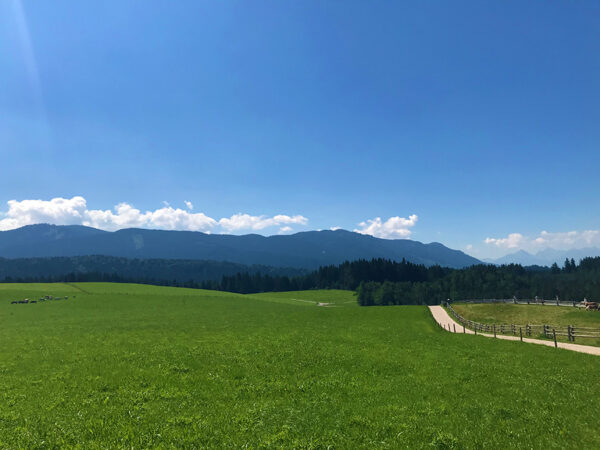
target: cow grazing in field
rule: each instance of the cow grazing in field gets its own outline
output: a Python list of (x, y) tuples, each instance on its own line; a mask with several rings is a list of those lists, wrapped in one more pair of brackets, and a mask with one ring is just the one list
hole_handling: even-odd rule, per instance
[(584, 298), (584, 299), (581, 303), (582, 306), (587, 310), (598, 310), (599, 308), (598, 303), (596, 302), (592, 302), (586, 301), (588, 300)]

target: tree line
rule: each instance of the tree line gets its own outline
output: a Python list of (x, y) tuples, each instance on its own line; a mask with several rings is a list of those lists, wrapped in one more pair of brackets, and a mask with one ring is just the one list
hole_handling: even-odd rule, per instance
[(199, 287), (202, 282), (212, 280), (219, 280), (223, 277), (245, 272), (266, 274), (279, 277), (284, 276), (296, 276), (308, 273), (305, 269), (249, 265), (220, 261), (169, 259), (137, 259), (99, 255), (88, 256), (20, 258), (14, 259), (0, 258), (0, 280), (12, 280), (49, 282), (56, 281), (109, 281), (126, 280), (130, 282), (194, 286)]
[[(318, 289), (339, 289), (356, 290), (359, 305), (435, 304), (445, 299), (516, 298), (532, 298), (536, 296), (551, 299), (557, 296), (565, 300), (600, 299), (600, 257), (582, 259), (579, 263), (567, 259), (561, 268), (556, 263), (552, 267), (524, 266), (513, 264), (498, 266), (481, 264), (461, 269), (455, 269), (417, 264), (404, 260), (392, 261), (384, 259), (360, 260), (322, 267), (312, 272), (303, 274), (301, 270), (287, 269), (290, 276), (282, 269), (242, 266), (246, 270), (223, 274), (223, 272), (241, 268), (228, 263), (202, 264), (179, 260), (127, 260), (123, 258), (102, 259), (106, 257), (77, 257), (86, 259), (65, 262), (59, 258), (35, 259), (34, 263), (20, 261), (16, 276), (1, 273), (16, 260), (0, 260), (0, 278), (5, 282), (78, 282), (90, 281), (124, 282), (218, 290), (246, 294), (250, 293)], [(59, 271), (83, 262), (100, 270), (74, 271)], [(65, 265), (54, 266), (52, 272), (45, 272), (44, 268), (48, 261)], [(37, 270), (31, 270), (32, 264)]]
[(294, 277), (282, 276), (276, 276), (258, 273), (251, 274), (247, 272), (229, 276), (223, 276), (220, 281), (207, 281), (201, 284), (203, 288), (247, 294), (251, 293), (275, 291), (288, 291), (318, 289), (337, 289), (356, 290), (361, 283), (369, 281), (378, 282), (390, 281), (395, 282), (423, 282), (432, 281), (444, 276), (452, 271), (451, 269), (434, 266), (427, 267), (419, 264), (415, 264), (405, 260), (399, 261), (393, 261), (379, 258), (370, 260), (361, 259), (336, 265), (323, 266), (308, 274)]
[(218, 290), (245, 294), (250, 293), (318, 289), (339, 289), (356, 290), (360, 284), (367, 281), (420, 282), (432, 281), (444, 276), (453, 270), (437, 266), (428, 267), (406, 261), (392, 261), (384, 259), (358, 260), (337, 265), (323, 266), (313, 272), (307, 273), (301, 269), (272, 268), (264, 266), (246, 266), (217, 262), (177, 260), (132, 260), (124, 258), (97, 256), (80, 257), (34, 258), (13, 260), (0, 258), (0, 281), (9, 282), (124, 282)]
[(600, 299), (600, 257), (582, 259), (578, 264), (572, 259), (567, 259), (562, 268), (555, 264), (551, 268), (535, 266), (525, 267), (514, 264), (500, 266), (486, 265), (476, 265), (464, 269), (450, 270), (443, 276), (435, 280), (421, 281), (394, 282), (390, 279), (383, 282), (364, 281), (357, 289), (358, 303), (364, 306), (414, 304), (436, 304), (443, 300), (463, 300), (489, 298), (533, 298), (537, 296), (542, 298), (580, 301), (584, 299)]

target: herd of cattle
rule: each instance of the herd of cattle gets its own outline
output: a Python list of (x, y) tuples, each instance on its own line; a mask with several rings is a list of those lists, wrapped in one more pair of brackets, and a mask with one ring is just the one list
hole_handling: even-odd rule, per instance
[(591, 302), (584, 299), (581, 303), (582, 307), (583, 307), (587, 310), (600, 310), (599, 304), (596, 302)]
[[(67, 300), (70, 298), (66, 296), (64, 297), (55, 297), (48, 295), (47, 296), (40, 298), (37, 300), (33, 300), (27, 299), (16, 301), (12, 301), (9, 303), (14, 304), (32, 304), (40, 302), (50, 301)], [(76, 296), (71, 297), (76, 299)]]

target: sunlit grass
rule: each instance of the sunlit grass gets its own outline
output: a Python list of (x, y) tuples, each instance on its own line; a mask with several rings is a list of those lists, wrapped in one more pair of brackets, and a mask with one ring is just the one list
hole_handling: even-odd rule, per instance
[[(546, 325), (558, 327), (565, 327), (569, 325), (577, 327), (596, 327), (600, 332), (600, 311), (587, 311), (582, 308), (565, 306), (541, 305), (524, 305), (505, 303), (472, 304), (468, 303), (464, 304), (457, 303), (451, 305), (460, 315), (473, 321), (488, 324), (515, 324), (524, 325), (529, 324)], [(600, 346), (600, 338), (579, 338), (576, 343)], [(557, 340), (567, 341), (566, 337), (559, 336)], [(543, 338), (542, 334), (533, 337)]]
[[(435, 325), (426, 307), (411, 306), (355, 308), (352, 293), (341, 291), (318, 291), (247, 296), (217, 292), (118, 284), (91, 283), (71, 285), (0, 285), (0, 448), (62, 447), (101, 448), (195, 447), (414, 448), (599, 448), (600, 438), (593, 420), (599, 413), (600, 383), (589, 382), (600, 369), (600, 358), (544, 347), (445, 333)], [(67, 300), (26, 305), (9, 305), (8, 299), (46, 294), (71, 297)], [(318, 302), (344, 305), (339, 307), (317, 307)]]

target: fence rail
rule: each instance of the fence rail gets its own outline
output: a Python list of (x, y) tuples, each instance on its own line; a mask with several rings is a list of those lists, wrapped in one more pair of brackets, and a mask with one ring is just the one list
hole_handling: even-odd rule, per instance
[(577, 307), (582, 308), (584, 307), (583, 303), (573, 300), (566, 301), (562, 300), (554, 299), (552, 300), (536, 298), (532, 299), (522, 299), (513, 298), (509, 299), (492, 299), (470, 300), (461, 300), (457, 302), (464, 303), (501, 303), (522, 304), (526, 304), (530, 305), (532, 304), (554, 306), (562, 306)]
[[(548, 338), (556, 338), (556, 336), (566, 336), (569, 342), (575, 342), (575, 338), (600, 338), (600, 327), (584, 327), (568, 325), (566, 326), (555, 326), (547, 324), (487, 324), (474, 321), (465, 318), (456, 311), (449, 302), (444, 302), (446, 307), (454, 318), (462, 325), (475, 331), (479, 331), (488, 333), (511, 334), (515, 336), (524, 336), (529, 337), (542, 335)], [(471, 301), (462, 301), (459, 303), (508, 303), (507, 300), (493, 300)], [(515, 303), (513, 298), (509, 303)]]

